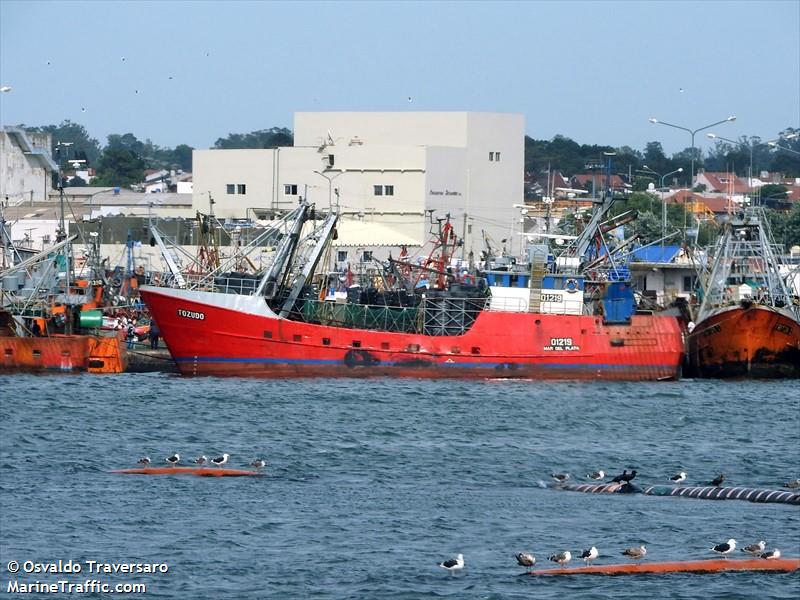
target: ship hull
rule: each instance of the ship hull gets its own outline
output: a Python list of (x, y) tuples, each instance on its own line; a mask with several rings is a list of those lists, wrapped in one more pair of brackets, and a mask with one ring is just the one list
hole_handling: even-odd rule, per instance
[(118, 337), (114, 336), (80, 335), (54, 335), (43, 337), (30, 337), (0, 336), (0, 373), (37, 372), (59, 371), (66, 372), (119, 373), (126, 371), (127, 355)]
[(466, 334), (454, 336), (437, 336), (335, 327), (278, 318), (266, 305), (264, 298), (143, 286), (140, 292), (161, 330), (165, 342), (182, 375), (246, 376), (270, 378), (295, 377), (354, 377), (483, 378), (658, 380), (679, 378), (683, 355), (683, 338), (677, 318), (635, 314), (630, 325), (605, 325), (599, 317), (583, 316), (482, 312)]
[(767, 306), (751, 305), (720, 309), (696, 325), (689, 338), (689, 353), (690, 363), (695, 374), (702, 377), (724, 378), (728, 377), (777, 378), (800, 378), (800, 324), (788, 314)]

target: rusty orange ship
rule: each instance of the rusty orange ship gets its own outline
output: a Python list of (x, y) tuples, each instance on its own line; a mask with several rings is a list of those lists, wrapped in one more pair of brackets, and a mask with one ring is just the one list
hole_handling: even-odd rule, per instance
[(775, 254), (764, 216), (758, 207), (752, 207), (731, 219), (715, 250), (715, 255), (704, 299), (698, 314), (698, 321), (689, 337), (688, 356), (696, 375), (706, 377), (740, 377), (771, 378), (800, 377), (800, 308), (797, 297), (785, 280), (780, 269), (780, 258)]

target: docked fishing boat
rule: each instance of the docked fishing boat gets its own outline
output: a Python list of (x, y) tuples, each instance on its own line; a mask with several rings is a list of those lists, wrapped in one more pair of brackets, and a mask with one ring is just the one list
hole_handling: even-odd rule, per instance
[(689, 337), (689, 359), (695, 374), (705, 377), (744, 377), (767, 378), (800, 377), (800, 303), (786, 282), (780, 268), (780, 256), (771, 240), (767, 222), (760, 207), (750, 207), (732, 218), (716, 246), (714, 259), (704, 292), (704, 297), (697, 315), (697, 323)]
[[(448, 219), (438, 219), (438, 231), (433, 231), (435, 252), (421, 264), (390, 260), (379, 286), (347, 289), (346, 293), (328, 294), (331, 281), (323, 268), (336, 228), (336, 213), (316, 220), (313, 207), (304, 203), (293, 213), (288, 230), (280, 236), (271, 266), (243, 286), (243, 277), (215, 276), (204, 286), (174, 288), (143, 286), (140, 291), (181, 373), (188, 376), (329, 377), (402, 376), (436, 378), (496, 378), (654, 380), (679, 378), (683, 354), (682, 330), (676, 317), (637, 313), (630, 284), (618, 266), (604, 272), (599, 266), (589, 273), (580, 272), (576, 262), (535, 255), (525, 276), (503, 281), (503, 275), (493, 274), (491, 283), (482, 275), (451, 268), (452, 249), (459, 245)], [(576, 246), (579, 255), (596, 243), (589, 227)], [(599, 231), (607, 206), (595, 213), (592, 231)], [(513, 290), (501, 299), (495, 287)]]
[(2, 237), (2, 267), (0, 271), (0, 371), (9, 373), (53, 371), (74, 372), (119, 373), (126, 369), (127, 357), (116, 331), (101, 332), (104, 279), (95, 269), (90, 268), (86, 275), (78, 277), (73, 268), (72, 243), (76, 237), (61, 236), (61, 240), (53, 247), (25, 259), (15, 252), (6, 223), (0, 214), (0, 233)]

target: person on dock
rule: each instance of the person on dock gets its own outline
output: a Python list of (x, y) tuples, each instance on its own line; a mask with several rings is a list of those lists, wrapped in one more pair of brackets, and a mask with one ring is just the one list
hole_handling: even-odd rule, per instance
[(159, 349), (158, 348), (160, 334), (160, 330), (156, 324), (155, 320), (151, 320), (149, 332), (150, 348), (153, 350)]
[(135, 339), (136, 339), (135, 326), (135, 320), (132, 320), (127, 324), (126, 331), (127, 349), (134, 349)]

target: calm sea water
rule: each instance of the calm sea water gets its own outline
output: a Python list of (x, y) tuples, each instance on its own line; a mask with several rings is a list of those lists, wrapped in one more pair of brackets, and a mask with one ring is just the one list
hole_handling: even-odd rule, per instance
[[(543, 489), (539, 483), (556, 470), (581, 476), (600, 467), (613, 474), (636, 467), (642, 482), (662, 482), (680, 469), (688, 472), (688, 483), (707, 481), (722, 471), (732, 484), (775, 487), (800, 475), (800, 387), (797, 382), (736, 382), (686, 381), (654, 384), (562, 383), (492, 381), (460, 383), (405, 380), (321, 380), (281, 381), (190, 379), (158, 374), (114, 376), (0, 376), (0, 581), (4, 594), (10, 578), (21, 582), (98, 579), (111, 583), (134, 581), (147, 583), (147, 598), (644, 598), (799, 598), (800, 575), (739, 574), (537, 578), (520, 576), (512, 554), (530, 550), (543, 565), (551, 552), (597, 545), (601, 562), (619, 562), (625, 546), (646, 544), (651, 561), (708, 557), (708, 547), (734, 536), (742, 545), (763, 539), (787, 555), (800, 556), (800, 507), (636, 496), (600, 496)], [(270, 463), (263, 478), (152, 477), (108, 474), (109, 469), (131, 467), (145, 453), (158, 463), (177, 450), (184, 459), (229, 452), (231, 466), (244, 466), (261, 455)], [(167, 574), (135, 576), (9, 575), (7, 561), (57, 561), (168, 562)], [(460, 552), (465, 556), (466, 568), (454, 577), (435, 564)]]

